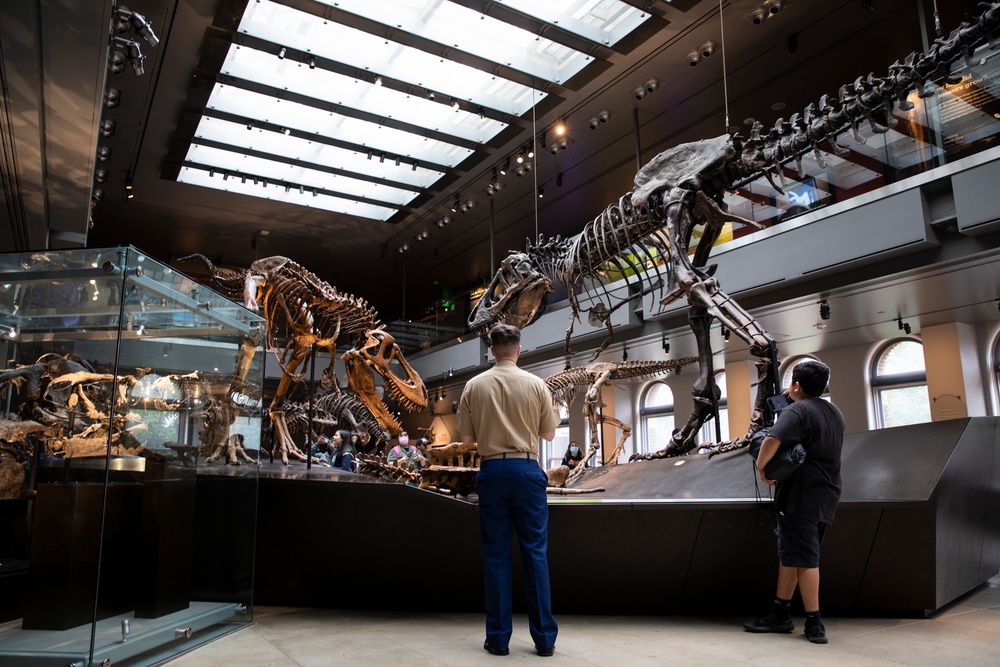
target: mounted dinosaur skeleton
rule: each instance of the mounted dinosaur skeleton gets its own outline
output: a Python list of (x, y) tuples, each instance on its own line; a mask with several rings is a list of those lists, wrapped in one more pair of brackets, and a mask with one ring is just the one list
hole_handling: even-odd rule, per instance
[[(182, 259), (199, 259), (209, 271), (212, 284), (218, 291), (233, 299), (242, 299), (248, 310), (261, 311), (267, 322), (267, 347), (274, 349), (283, 373), (269, 411), (275, 430), (275, 447), (283, 463), (287, 464), (289, 456), (304, 461), (306, 456), (294, 443), (286, 422), (283, 407), (291, 384), (303, 378), (297, 371), (315, 347), (330, 353), (331, 361), (323, 373), (326, 379), (334, 377), (337, 339), (342, 334), (360, 336), (359, 344), (343, 356), (351, 389), (384, 429), (392, 435), (399, 434), (401, 426), (376, 392), (373, 371), (382, 377), (385, 395), (392, 398), (403, 408), (410, 411), (425, 408), (427, 400), (427, 391), (417, 373), (409, 366), (391, 335), (382, 328), (375, 310), (362, 299), (341, 292), (288, 258), (277, 256), (256, 260), (245, 272), (218, 268), (202, 255), (192, 255)], [(247, 369), (254, 350), (250, 347), (244, 349), (244, 362), (238, 367)], [(398, 376), (390, 365), (396, 361), (403, 371), (404, 377)], [(278, 349), (279, 337), (288, 341), (283, 349)]]
[[(595, 360), (612, 339), (611, 315), (620, 308), (645, 297), (658, 298), (661, 307), (686, 297), (690, 324), (697, 343), (701, 371), (692, 389), (696, 409), (664, 450), (632, 458), (661, 458), (683, 454), (695, 449), (700, 428), (715, 412), (720, 392), (713, 379), (709, 329), (715, 319), (747, 344), (758, 368), (757, 397), (748, 431), (740, 438), (713, 446), (716, 453), (746, 446), (752, 434), (774, 419), (765, 399), (779, 389), (776, 343), (749, 313), (732, 300), (712, 277), (715, 267), (706, 265), (711, 251), (728, 221), (760, 228), (756, 222), (729, 213), (722, 196), (763, 176), (781, 193), (784, 182), (782, 167), (795, 160), (800, 177), (805, 177), (801, 157), (812, 152), (821, 168), (826, 166), (820, 147), (825, 144), (838, 157), (848, 153), (836, 140), (850, 130), (857, 142), (864, 142), (858, 129), (866, 121), (875, 133), (883, 133), (897, 124), (892, 109), (911, 110), (914, 105), (906, 98), (913, 92), (923, 99), (933, 94), (932, 80), (946, 77), (953, 84), (952, 65), (962, 56), (971, 65), (973, 50), (986, 43), (995, 48), (1000, 28), (1000, 3), (980, 3), (981, 15), (962, 24), (947, 37), (937, 39), (926, 54), (911, 53), (902, 63), (895, 62), (884, 79), (870, 74), (840, 88), (837, 98), (824, 97), (787, 119), (779, 119), (767, 134), (757, 122), (746, 139), (737, 134), (684, 144), (661, 153), (641, 169), (635, 179), (635, 189), (590, 222), (575, 240), (540, 239), (506, 258), (470, 317), (469, 328), (479, 332), (502, 320), (523, 327), (532, 321), (556, 280), (568, 291), (571, 313), (566, 336), (567, 351), (575, 322), (585, 312), (591, 325), (607, 327), (608, 337), (594, 355)], [(693, 255), (688, 254), (697, 228), (702, 232)], [(612, 282), (619, 273), (625, 280)]]
[(693, 356), (674, 360), (650, 361), (595, 362), (583, 367), (572, 367), (546, 378), (545, 382), (557, 404), (568, 410), (580, 389), (586, 387), (583, 413), (589, 423), (590, 441), (587, 453), (565, 481), (571, 481), (583, 473), (585, 464), (600, 450), (600, 434), (599, 425), (610, 424), (621, 431), (621, 435), (611, 455), (602, 459), (602, 465), (615, 465), (632, 430), (630, 426), (611, 416), (603, 414), (602, 410), (605, 406), (601, 399), (602, 387), (615, 387), (614, 381), (636, 381), (671, 372), (697, 361)]

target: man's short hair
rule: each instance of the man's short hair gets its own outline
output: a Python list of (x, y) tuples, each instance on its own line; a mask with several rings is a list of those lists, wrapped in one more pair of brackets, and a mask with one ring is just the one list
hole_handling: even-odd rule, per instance
[(508, 356), (515, 351), (520, 342), (520, 330), (516, 327), (505, 323), (501, 323), (494, 326), (490, 331), (490, 345), (495, 356)]
[(792, 375), (792, 383), (798, 382), (806, 395), (810, 397), (817, 397), (822, 395), (825, 391), (829, 381), (830, 375), (830, 368), (823, 363), (817, 360), (806, 360), (799, 363), (793, 368)]

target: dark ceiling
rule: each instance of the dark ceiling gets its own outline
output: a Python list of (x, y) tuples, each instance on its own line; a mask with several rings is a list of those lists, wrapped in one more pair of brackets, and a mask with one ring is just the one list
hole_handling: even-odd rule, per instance
[[(505, 118), (513, 126), (494, 143), (483, 146), (389, 223), (363, 219), (178, 183), (169, 178), (179, 168), (204, 87), (218, 75), (218, 44), (230, 37), (246, 4), (243, 0), (133, 0), (127, 5), (150, 20), (161, 41), (155, 48), (143, 43), (145, 74), (105, 74), (112, 1), (46, 0), (36, 3), (4, 3), (0, 20), (4, 85), (3, 172), (7, 203), (1, 241), (3, 250), (132, 244), (168, 263), (190, 253), (202, 253), (221, 265), (242, 268), (258, 257), (284, 254), (341, 289), (365, 298), (380, 310), (383, 320), (420, 317), (427, 306), (442, 296), (458, 296), (485, 282), (496, 262), (536, 233), (571, 235), (630, 189), (637, 165), (676, 143), (722, 135), (728, 126), (741, 126), (750, 117), (767, 125), (870, 71), (884, 72), (892, 62), (921, 47), (919, 0), (787, 0), (781, 12), (755, 27), (748, 16), (763, 3), (756, 0), (722, 1), (710, 0), (628, 1), (653, 13), (656, 30), (642, 29), (615, 49), (594, 49), (596, 64), (563, 86), (549, 86), (554, 102), (518, 118)], [(542, 136), (560, 118), (568, 123), (570, 146), (556, 155), (539, 149), (533, 173), (502, 178), (506, 187), (491, 199), (484, 192), (492, 170), (532, 138)], [(976, 2), (940, 2), (942, 24), (950, 30)], [(723, 49), (692, 68), (686, 56), (709, 39), (723, 46), (727, 77), (723, 78)], [(121, 91), (121, 105), (107, 110), (101, 104), (105, 86)], [(501, 2), (458, 2), (485, 13), (508, 11)], [(458, 193), (477, 206), (456, 216), (448, 210)], [(104, 191), (88, 229), (87, 216), (92, 186)], [(312, 0), (282, 0), (287, 4), (337, 15)], [(660, 88), (636, 101), (632, 92), (652, 78)], [(587, 120), (606, 109), (610, 121), (591, 130)], [(100, 137), (100, 121), (114, 119), (115, 135)], [(94, 165), (97, 146), (111, 148), (110, 160)], [(97, 168), (107, 171), (107, 181), (93, 185)], [(446, 214), (455, 219), (443, 229), (433, 224)], [(126, 181), (133, 183), (135, 198), (125, 199)], [(931, 0), (925, 0), (925, 22), (932, 14)], [(405, 242), (411, 247), (404, 255), (396, 251)], [(544, 200), (534, 195), (543, 186)]]

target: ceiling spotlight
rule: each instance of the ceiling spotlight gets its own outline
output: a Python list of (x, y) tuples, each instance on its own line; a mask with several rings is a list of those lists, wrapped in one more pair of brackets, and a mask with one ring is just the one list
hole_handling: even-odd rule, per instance
[(416, 171), (418, 166), (418, 162), (416, 161), (415, 160), (412, 164), (411, 172), (412, 171)]
[(372, 159), (373, 155), (373, 150), (371, 149), (370, 148), (367, 152), (367, 159), (370, 160)]
[(318, 196), (318, 192), (316, 188), (313, 188), (312, 191), (312, 195), (313, 197), (317, 197)]
[(768, 0), (765, 6), (767, 10), (770, 15), (774, 15), (781, 11), (783, 7), (783, 0)]
[[(637, 101), (643, 99), (645, 92), (644, 88), (640, 87), (633, 90), (633, 96)], [(692, 63), (695, 64), (697, 63)]]
[(316, 67), (316, 61), (315, 57), (310, 57), (307, 62), (310, 69), (315, 69)]
[(654, 78), (647, 81), (644, 85), (645, 91), (648, 93), (653, 93), (658, 89), (659, 81)]
[(299, 193), (300, 195), (304, 195), (304, 186), (300, 184), (299, 187)]
[(554, 126), (554, 131), (557, 136), (561, 136), (565, 134), (566, 130), (566, 126), (565, 123), (561, 121)]
[(693, 67), (696, 66), (700, 63), (702, 57), (699, 51), (691, 51), (687, 56), (687, 60), (689, 65)]
[(400, 157), (397, 155), (395, 158), (395, 165), (396, 167), (400, 166)]
[(599, 122), (596, 116), (595, 117), (591, 117), (588, 121), (588, 126), (593, 130), (597, 129)]
[(458, 100), (453, 98), (451, 106), (457, 112), (460, 108), (460, 104)]
[(451, 207), (451, 211), (454, 213), (458, 212), (458, 210), (460, 206), (460, 199), (458, 194), (456, 194), (455, 197), (454, 202)]
[(126, 40), (119, 37), (114, 38), (115, 43), (124, 47), (126, 57), (136, 76), (141, 76), (144, 72), (144, 56), (141, 52), (139, 43), (131, 40)]
[(598, 120), (601, 124), (605, 124), (609, 121), (610, 117), (610, 112), (607, 110), (601, 110), (597, 116)]
[(382, 162), (383, 164), (385, 159), (385, 155), (383, 152), (380, 156), (379, 161), (381, 165)]
[(716, 44), (710, 40), (704, 43), (700, 49), (702, 58), (708, 58), (712, 56), (715, 52), (716, 48)]
[(248, 178), (244, 175), (242, 175), (241, 178), (241, 184), (245, 184), (247, 179)]
[(290, 129), (290, 128), (285, 127), (281, 129), (281, 131), (282, 133), (287, 136), (290, 135), (291, 130)]
[(435, 224), (440, 228), (442, 228), (450, 224), (451, 220), (451, 216), (444, 216), (438, 220)]
[(728, 343), (729, 341), (730, 343), (730, 331), (727, 327), (723, 326), (722, 328), (721, 326), (721, 332), (723, 336), (724, 342)]
[(530, 143), (526, 147), (526, 157), (531, 160), (534, 156), (534, 152), (532, 147)]
[(544, 198), (544, 188), (543, 186), (539, 186), (538, 191), (538, 195), (539, 199)]
[(209, 176), (210, 178), (214, 178), (215, 174), (215, 172), (214, 168), (210, 168), (209, 171)]
[(255, 126), (254, 122), (252, 120), (247, 122), (246, 127), (247, 130), (253, 130)]
[(376, 86), (381, 86), (383, 85), (383, 81), (381, 76), (377, 75), (376, 76), (374, 82), (375, 87)]
[(106, 108), (114, 108), (118, 106), (120, 101), (120, 90), (109, 88), (104, 91), (103, 102)]
[(523, 166), (525, 172), (531, 172), (533, 163), (531, 161), (527, 161)]
[(526, 170), (525, 169), (523, 165), (519, 165), (519, 166), (515, 168), (515, 175), (519, 177), (523, 176)]
[(557, 143), (553, 143), (549, 148), (549, 152), (553, 155), (557, 154), (559, 150), (559, 146)]
[(229, 172), (224, 172), (223, 175), (223, 181), (227, 181), (229, 177)]
[(525, 160), (524, 154), (522, 153), (518, 153), (516, 157), (516, 162), (519, 164), (523, 164)]
[(427, 91), (427, 99), (433, 101), (435, 98), (435, 93), (431, 91)]
[(509, 155), (503, 163), (500, 169), (500, 175), (506, 175), (510, 167), (510, 163), (511, 161)]
[(492, 175), (489, 184), (494, 186), (497, 182), (498, 178), (498, 173), (496, 167), (494, 167), (492, 171)]
[(661, 344), (664, 354), (670, 354), (670, 344), (668, 339), (665, 334), (661, 339)]
[(485, 112), (483, 108), (484, 107), (479, 107), (478, 111), (478, 115), (480, 119), (481, 120), (485, 120)]
[(287, 51), (285, 47), (282, 47), (279, 51), (277, 55), (278, 59), (284, 59), (286, 55)]
[(831, 315), (830, 307), (827, 301), (823, 300), (820, 304), (820, 316), (822, 320), (829, 320)]
[(897, 319), (898, 329), (903, 331), (907, 335), (911, 334), (911, 328), (910, 324), (903, 321), (901, 317)]

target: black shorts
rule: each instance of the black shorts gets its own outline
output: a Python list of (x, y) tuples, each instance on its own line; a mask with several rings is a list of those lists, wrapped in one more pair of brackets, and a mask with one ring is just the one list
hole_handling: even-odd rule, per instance
[(778, 538), (778, 555), (780, 564), (785, 567), (802, 568), (818, 568), (820, 560), (820, 548), (828, 525), (814, 518), (789, 516), (779, 513), (777, 517), (777, 525), (775, 532)]

